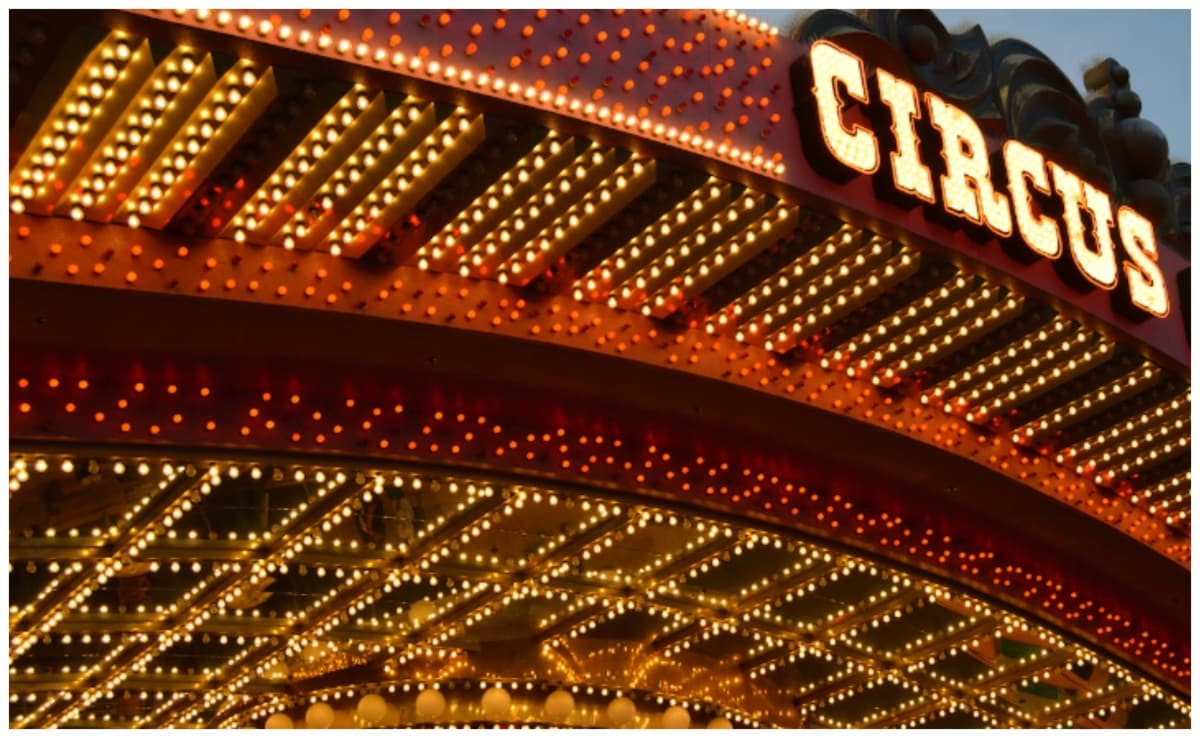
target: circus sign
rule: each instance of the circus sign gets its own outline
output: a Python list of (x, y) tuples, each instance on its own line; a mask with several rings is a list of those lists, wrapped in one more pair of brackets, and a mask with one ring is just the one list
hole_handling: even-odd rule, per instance
[(1042, 258), (1052, 260), (1061, 279), (1079, 293), (1098, 289), (1112, 292), (1114, 309), (1135, 321), (1168, 316), (1171, 307), (1167, 282), (1158, 263), (1158, 246), (1153, 223), (1128, 205), (1115, 206), (1109, 194), (1025, 143), (1011, 138), (990, 152), (982, 130), (970, 115), (933, 92), (924, 90), (881, 67), (871, 70), (861, 57), (827, 40), (817, 40), (797, 68), (804, 81), (797, 84), (798, 98), (802, 145), (811, 165), (821, 175), (842, 183), (860, 175), (871, 176), (879, 197), (904, 206), (923, 206), (928, 218), (983, 238), (996, 238), (1015, 259), (1027, 262)]

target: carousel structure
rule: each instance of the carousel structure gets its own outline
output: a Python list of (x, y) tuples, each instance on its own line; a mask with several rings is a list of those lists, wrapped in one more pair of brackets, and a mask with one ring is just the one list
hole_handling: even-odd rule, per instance
[(1109, 58), (1084, 75), (1085, 97), (1043, 52), (1013, 38), (991, 42), (980, 28), (950, 34), (930, 11), (814, 12), (785, 33), (732, 10), (10, 11), (9, 727), (514, 727), (1190, 727), (1190, 165), (1169, 162), (1163, 133), (1143, 118), (1128, 68)]

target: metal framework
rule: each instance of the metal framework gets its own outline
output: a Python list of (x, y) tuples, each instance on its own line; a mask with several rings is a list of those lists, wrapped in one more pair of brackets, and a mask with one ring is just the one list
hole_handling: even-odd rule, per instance
[[(560, 685), (634, 696), (648, 721), (662, 700), (745, 726), (879, 727), (889, 725), (1079, 727), (1120, 711), (1129, 725), (1161, 725), (1187, 718), (1187, 703), (1091, 649), (1003, 607), (893, 568), (884, 563), (775, 529), (742, 525), (698, 511), (609, 493), (399, 466), (329, 465), (316, 458), (275, 465), (228, 461), (202, 452), (178, 456), (129, 456), (100, 449), (65, 454), (21, 447), (10, 471), (15, 520), (55, 492), (55, 512), (44, 511), (49, 530), (17, 532), (9, 550), (24, 589), (12, 592), (10, 686), (13, 727), (251, 726), (278, 709), (299, 710), (321, 697), (338, 703), (377, 689), (398, 703), (401, 722), (415, 722), (408, 690), (437, 683), (463, 703), (459, 720), (483, 720), (473, 700), (483, 684), (514, 684), (531, 702)], [(522, 703), (512, 722), (543, 722), (536, 705)], [(577, 712), (568, 724), (604, 723), (596, 708)]]

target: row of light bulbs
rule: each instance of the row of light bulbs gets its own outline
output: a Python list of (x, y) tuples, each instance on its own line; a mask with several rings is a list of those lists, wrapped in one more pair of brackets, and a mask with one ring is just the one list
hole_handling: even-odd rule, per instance
[[(194, 465), (168, 465), (163, 466), (164, 477), (159, 483), (169, 483), (171, 475), (183, 477), (210, 489), (220, 484), (223, 477), (235, 477), (240, 475), (235, 465), (222, 469), (220, 465), (200, 465), (205, 472), (195, 471), (196, 477), (186, 477), (188, 469), (196, 469)], [(307, 472), (299, 469), (292, 473), (292, 478), (297, 481), (307, 481), (311, 479), (318, 487), (313, 500), (330, 493), (337, 485), (349, 482), (350, 475), (340, 472), (328, 472), (321, 470)], [(748, 551), (761, 543), (778, 547), (783, 543), (779, 537), (755, 533), (742, 536), (736, 536), (730, 541), (736, 550)], [(519, 490), (517, 494), (506, 501), (504, 507), (500, 508), (502, 514), (511, 514), (523, 506), (537, 494), (537, 501), (549, 504), (550, 497), (526, 490)], [(41, 473), (48, 472), (52, 465), (49, 460), (41, 457), (30, 459), (13, 459), (9, 469), (19, 471)], [(677, 525), (685, 522), (682, 518), (656, 511), (652, 514), (640, 513), (636, 520), (646, 522), (669, 525)], [(489, 499), (494, 493), (491, 487), (477, 486), (473, 483), (464, 486), (452, 481), (447, 487), (456, 490), (471, 490), (470, 495), (477, 499)], [(123, 474), (131, 471), (135, 473), (149, 475), (152, 466), (144, 461), (134, 463), (117, 462), (120, 466), (113, 465), (113, 473)], [(700, 540), (712, 540), (716, 532), (733, 537), (734, 531), (728, 526), (722, 526), (718, 524), (708, 525), (702, 522), (703, 528), (699, 523), (695, 527), (708, 537)], [(364, 475), (360, 473), (355, 476), (355, 483), (365, 485), (373, 490), (378, 488), (385, 483), (385, 475)], [(185, 638), (192, 632), (187, 628), (188, 624), (197, 625), (212, 615), (204, 616), (198, 615), (184, 625), (182, 631), (171, 633), (169, 639), (172, 643)], [(422, 486), (419, 478), (409, 478), (402, 475), (394, 475), (392, 479), (393, 483), (416, 488)], [(601, 503), (590, 505), (596, 513), (615, 514), (622, 512), (620, 506), (611, 506)], [(214, 576), (204, 581), (215, 583), (217, 574), (221, 572), (235, 572), (240, 565), (235, 562), (222, 565), (220, 572), (214, 570)], [(947, 598), (949, 593), (939, 588), (927, 588), (927, 594), (935, 598)], [(686, 617), (686, 614), (675, 614), (663, 606), (658, 606), (660, 612), (667, 613), (669, 618), (678, 621)], [(248, 578), (266, 573), (266, 566), (259, 569), (250, 568), (245, 570)], [(226, 594), (236, 595), (237, 584), (232, 581), (227, 584)], [(344, 511), (340, 504), (331, 507), (327, 515), (340, 514)], [(261, 478), (265, 476), (258, 467), (252, 467), (251, 477)], [(849, 568), (844, 567), (833, 573), (843, 575), (850, 573)], [(525, 596), (533, 591), (517, 592), (511, 595), (515, 597)], [(350, 495), (357, 495), (358, 485), (350, 489)], [(864, 570), (865, 564), (860, 562), (854, 567), (858, 570)], [(603, 518), (593, 518), (592, 524), (602, 522)], [(441, 546), (432, 546), (430, 550), (442, 551)], [(610, 603), (605, 607), (612, 608), (621, 606)], [(159, 640), (158, 646), (167, 645), (166, 641)], [(141, 664), (140, 656), (138, 661), (140, 669), (148, 664)], [(445, 524), (447, 518), (443, 516), (439, 519)], [(110, 683), (106, 681), (101, 684), (111, 687)], [(705, 562), (701, 561), (693, 565), (698, 566)], [(198, 595), (198, 590), (188, 597)], [(744, 542), (738, 542), (740, 538), (745, 538)], [(611, 602), (623, 602), (615, 599)], [(728, 623), (725, 627), (734, 627)], [(203, 582), (197, 587), (204, 587)], [(76, 465), (72, 462), (71, 469)], [(479, 529), (484, 530), (480, 524)], [(175, 502), (181, 504), (180, 500)]]
[(56, 181), (66, 183), (75, 180), (75, 171), (68, 171), (67, 166), (83, 166), (79, 152), (71, 150), (75, 142), (87, 140), (95, 147), (104, 131), (103, 125), (96, 122), (103, 117), (106, 121), (121, 112), (114, 109), (124, 101), (108, 98), (115, 87), (129, 88), (133, 82), (132, 78), (126, 79), (123, 73), (133, 65), (143, 69), (149, 53), (148, 43), (119, 32), (112, 32), (90, 53), (58, 101), (55, 108), (34, 137), (35, 145), (29, 147), (18, 162), (10, 179), (10, 209), (19, 215), (32, 207), (39, 210), (54, 203), (45, 201), (53, 196), (55, 203), (61, 195), (52, 188)]
[(426, 243), (421, 245), (416, 253), (418, 265), (422, 269), (429, 269), (443, 262), (452, 251), (460, 249), (466, 254), (492, 231), (497, 225), (551, 173), (565, 167), (569, 161), (574, 147), (573, 139), (548, 129), (532, 148), (452, 219)]
[[(530, 193), (523, 203), (512, 201), (513, 209), (469, 250), (459, 258), (457, 267), (460, 274), (497, 275), (508, 273), (501, 271), (501, 266), (525, 249), (544, 227), (550, 225), (556, 217), (591, 190), (592, 185), (615, 168), (615, 151), (593, 142), (582, 149), (571, 161), (555, 169), (533, 167), (531, 187), (523, 188)], [(559, 154), (564, 154), (573, 146), (566, 146)]]
[(1091, 416), (1121, 399), (1123, 395), (1135, 395), (1141, 390), (1158, 382), (1163, 376), (1162, 370), (1148, 362), (1142, 362), (1139, 366), (1111, 382), (1057, 408), (1015, 430), (1012, 435), (1014, 442), (1026, 442), (1036, 437), (1041, 437)]
[(633, 293), (633, 289), (643, 290), (646, 286), (644, 280), (640, 283), (633, 276), (647, 261), (664, 252), (680, 239), (698, 228), (708, 219), (718, 214), (731, 198), (731, 188), (729, 184), (711, 176), (688, 196), (682, 199), (646, 227), (626, 244), (621, 245), (595, 267), (577, 279), (574, 287), (578, 300), (585, 295), (595, 297), (614, 292), (627, 300)]
[(645, 315), (665, 306), (667, 298), (666, 286), (691, 265), (706, 255), (723, 248), (730, 238), (751, 225), (768, 206), (768, 196), (760, 192), (748, 190), (730, 203), (730, 207), (695, 230), (684, 235), (676, 245), (659, 253), (627, 280), (637, 287), (629, 305), (639, 307)]
[[(372, 48), (365, 42), (355, 44), (344, 38), (334, 42), (333, 37), (325, 32), (314, 34), (305, 27), (296, 32), (287, 24), (276, 25), (269, 20), (262, 20), (258, 26), (259, 36), (265, 36), (274, 31), (282, 42), (290, 42), (293, 37), (298, 46), (305, 47), (312, 43), (321, 51), (334, 50), (340, 57), (351, 53), (356, 60), (372, 60), (377, 65), (390, 64), (392, 69), (404, 69), (413, 74), (421, 73), (466, 87), (472, 84), (478, 89), (540, 104), (561, 111), (596, 119), (599, 123), (620, 126), (708, 154), (713, 154), (746, 166), (752, 166), (779, 177), (787, 170), (781, 161), (773, 161), (758, 153), (743, 150), (725, 143), (718, 144), (712, 139), (631, 114), (611, 111), (607, 106), (551, 93), (549, 89), (540, 90), (535, 86), (507, 80), (486, 72), (477, 73), (435, 60), (426, 62), (418, 55), (406, 56), (403, 52), (390, 50), (382, 46)], [(208, 11), (195, 11), (195, 17), (202, 25), (212, 19), (220, 30), (229, 25), (244, 35), (249, 34), (254, 24), (249, 16), (243, 15), (234, 20), (231, 14), (212, 14)], [(761, 30), (761, 23), (747, 20), (746, 25)], [(773, 28), (764, 32), (772, 39), (777, 31)]]
[[(240, 242), (248, 239), (265, 242), (282, 232), (282, 238), (295, 237), (295, 224), (288, 221), (286, 204), (299, 205), (310, 200), (324, 181), (323, 174), (334, 166), (340, 157), (349, 156), (349, 149), (364, 137), (371, 128), (384, 122), (384, 101), (382, 93), (371, 94), (362, 85), (355, 85), (329, 110), (303, 143), (287, 156), (266, 181), (231, 219), (225, 233)], [(412, 105), (395, 110), (389, 121), (393, 135), (402, 135), (406, 121), (402, 115), (417, 113), (417, 107)]]
[[(389, 227), (414, 206), (450, 169), (464, 158), (483, 140), (483, 119), (459, 108), (416, 144), (402, 161), (389, 171), (385, 161), (376, 162), (376, 169), (382, 169), (383, 178), (340, 224), (340, 236), (337, 228), (329, 234), (324, 244), (334, 256), (353, 245), (355, 254), (364, 252), (382, 237), (384, 229)], [(414, 136), (420, 129), (408, 132)], [(397, 148), (402, 149), (400, 142), (395, 142)]]
[(519, 285), (545, 270), (546, 265), (576, 245), (614, 212), (643, 192), (653, 183), (655, 170), (653, 161), (634, 156), (606, 176), (596, 185), (587, 189), (566, 211), (515, 252), (500, 266), (497, 278), (503, 284), (515, 279)]
[(258, 112), (274, 97), (275, 89), (271, 69), (264, 70), (248, 60), (240, 60), (209, 90), (204, 99), (183, 124), (164, 152), (132, 191), (116, 214), (132, 227), (147, 226), (160, 228), (173, 216), (176, 208), (195, 186), (193, 180), (203, 181), (217, 164), (217, 157), (211, 154), (218, 146), (229, 145), (250, 126)]
[(745, 229), (723, 244), (703, 255), (678, 278), (670, 283), (666, 289), (669, 298), (666, 304), (672, 310), (682, 302), (699, 296), (702, 292), (754, 256), (784, 238), (793, 229), (799, 218), (799, 207), (784, 204), (777, 207), (762, 216), (758, 222), (750, 222)]

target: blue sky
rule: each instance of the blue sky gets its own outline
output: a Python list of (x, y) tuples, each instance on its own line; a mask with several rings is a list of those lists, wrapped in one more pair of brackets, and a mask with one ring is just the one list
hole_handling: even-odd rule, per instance
[[(1172, 160), (1190, 161), (1190, 64), (1190, 10), (959, 10), (939, 9), (934, 11), (947, 28), (953, 30), (966, 23), (978, 23), (989, 38), (1011, 37), (1023, 39), (1046, 53), (1083, 92), (1083, 70), (1100, 59), (1111, 56), (1130, 70), (1132, 88), (1143, 101), (1142, 117), (1158, 125), (1167, 135)], [(781, 9), (743, 11), (750, 15), (782, 28), (797, 11)]]

